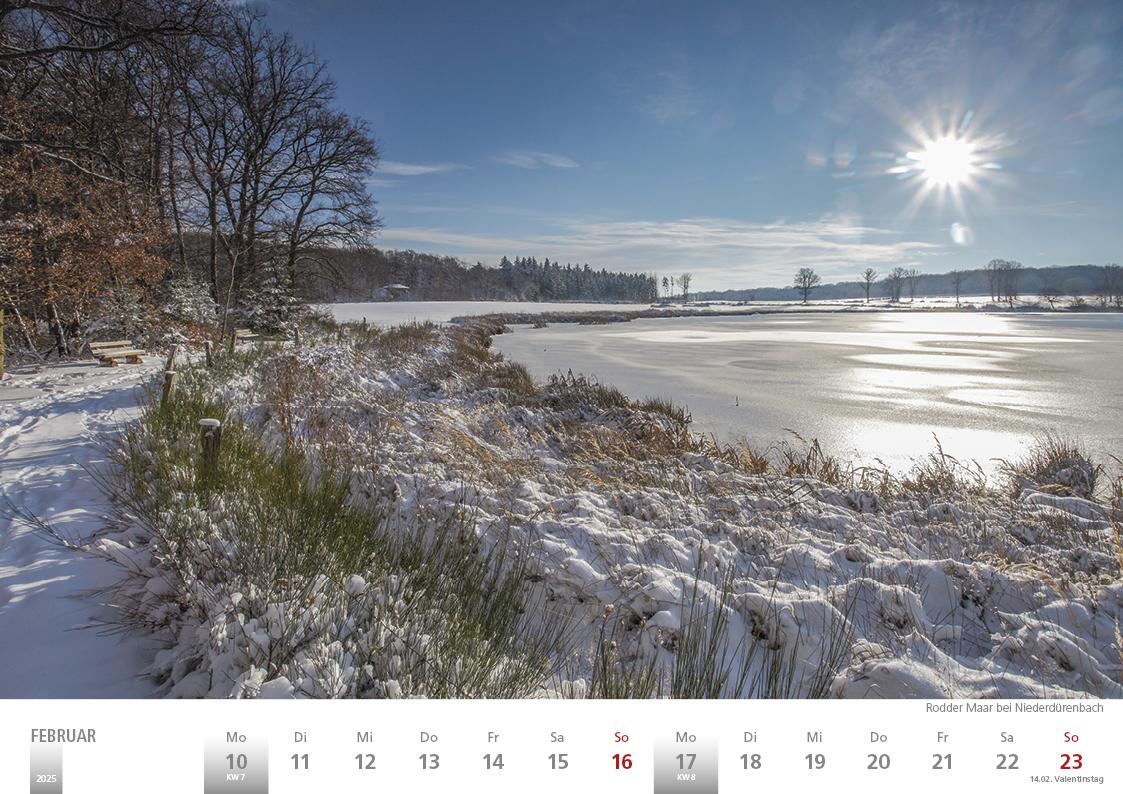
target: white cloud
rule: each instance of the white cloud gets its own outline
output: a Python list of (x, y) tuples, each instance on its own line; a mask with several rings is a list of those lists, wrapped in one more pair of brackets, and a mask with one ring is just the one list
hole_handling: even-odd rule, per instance
[(513, 151), (494, 157), (496, 161), (504, 164), (526, 169), (536, 169), (543, 166), (555, 168), (578, 168), (578, 163), (570, 158), (562, 155), (547, 152)]
[(467, 169), (466, 165), (455, 163), (408, 163), (396, 161), (384, 160), (379, 165), (377, 170), (383, 173), (401, 176), (412, 176), (448, 172)]
[(929, 242), (899, 239), (895, 232), (863, 225), (841, 216), (828, 216), (809, 222), (750, 223), (720, 218), (688, 218), (669, 221), (567, 222), (554, 234), (510, 236), (458, 232), (428, 226), (383, 230), (382, 239), (396, 245), (435, 249), (469, 259), (493, 262), (503, 255), (536, 255), (629, 270), (664, 272), (693, 271), (700, 290), (789, 284), (792, 274), (800, 267), (815, 267), (826, 280), (852, 278), (866, 266), (885, 268), (918, 263), (921, 257), (947, 252), (946, 246)]

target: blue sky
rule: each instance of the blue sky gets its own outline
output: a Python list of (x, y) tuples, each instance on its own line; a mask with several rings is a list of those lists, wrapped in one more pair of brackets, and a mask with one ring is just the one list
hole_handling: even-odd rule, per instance
[[(903, 2), (500, 2), (276, 0), (265, 6), (270, 24), (318, 50), (338, 82), (340, 105), (371, 123), (384, 159), (370, 184), (384, 222), (378, 245), (446, 253), (494, 264), (505, 253), (665, 274), (693, 271), (696, 289), (785, 285), (800, 266), (814, 266), (827, 281), (853, 277), (868, 264), (882, 272), (898, 264), (937, 273), (1003, 256), (1034, 266), (1123, 260), (1123, 4), (1116, 2), (907, 3)], [(933, 190), (915, 158), (928, 142), (950, 134), (973, 147), (969, 181)]]

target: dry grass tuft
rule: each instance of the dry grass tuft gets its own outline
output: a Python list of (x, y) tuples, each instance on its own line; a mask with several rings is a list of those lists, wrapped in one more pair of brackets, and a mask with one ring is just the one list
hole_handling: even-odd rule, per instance
[(823, 451), (817, 439), (806, 440), (796, 432), (788, 430), (802, 444), (802, 448), (793, 445), (785, 440), (776, 446), (779, 471), (785, 477), (804, 477), (818, 480), (833, 486), (840, 487), (850, 484), (854, 478), (852, 468), (844, 465), (836, 457), (829, 455)]
[(510, 393), (512, 402), (525, 404), (537, 398), (540, 393), (538, 386), (524, 365), (513, 362), (501, 361), (482, 371), (477, 382), (480, 388), (498, 388)]
[(624, 394), (614, 387), (601, 384), (596, 380), (583, 375), (576, 375), (570, 370), (564, 375), (552, 375), (544, 388), (544, 405), (559, 411), (575, 411), (583, 413), (600, 414), (615, 409), (629, 408), (630, 402)]
[(1084, 448), (1075, 440), (1063, 438), (1052, 431), (1039, 436), (1025, 457), (1015, 462), (1002, 461), (1002, 465), (1015, 495), (1027, 487), (1042, 491), (1064, 495), (1073, 495), (1089, 499), (1094, 497), (1098, 481), (1104, 471), (1102, 466), (1092, 461)]
[(694, 439), (694, 452), (718, 460), (746, 473), (754, 475), (764, 475), (772, 470), (772, 463), (767, 450), (762, 450), (748, 443), (738, 444), (725, 444), (719, 441), (713, 434), (698, 436)]
[(402, 357), (420, 353), (433, 346), (437, 343), (440, 331), (439, 325), (429, 322), (415, 322), (389, 327), (374, 326), (363, 324), (351, 324), (350, 329), (350, 336), (357, 351), (383, 354), (392, 357)]
[(965, 463), (946, 453), (943, 449), (938, 437), (933, 436), (937, 447), (918, 461), (911, 472), (900, 483), (900, 488), (911, 495), (934, 496), (944, 498), (949, 498), (959, 495), (980, 495), (988, 491), (987, 478), (981, 466), (976, 462)]
[(663, 417), (680, 426), (684, 427), (691, 422), (691, 417), (687, 411), (666, 398), (650, 397), (640, 400), (632, 400), (615, 387), (603, 384), (593, 378), (580, 374), (575, 375), (571, 370), (564, 375), (552, 375), (543, 390), (543, 404), (557, 411), (576, 411), (585, 415), (605, 414), (615, 410), (636, 412)]

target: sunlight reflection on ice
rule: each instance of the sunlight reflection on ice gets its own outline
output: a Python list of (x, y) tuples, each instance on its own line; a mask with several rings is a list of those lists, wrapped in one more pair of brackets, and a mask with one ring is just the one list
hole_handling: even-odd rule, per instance
[[(996, 356), (976, 356), (933, 354), (908, 354), (894, 353), (892, 354), (870, 354), (851, 356), (853, 360), (865, 363), (896, 366), (911, 369), (967, 370), (991, 370), (1000, 369)], [(905, 375), (902, 369), (902, 377), (912, 376), (911, 370)]]
[(593, 375), (635, 397), (662, 395), (691, 409), (695, 430), (767, 445), (784, 437), (784, 427), (819, 439), (828, 451), (881, 458), (899, 468), (932, 449), (934, 432), (949, 453), (966, 458), (1016, 457), (1034, 435), (1052, 428), (1085, 440), (1104, 458), (1123, 449), (1123, 317), (904, 312), (802, 316), (796, 325), (791, 319), (762, 316), (633, 321), (626, 326), (559, 326), (496, 336), (495, 347), (531, 368), (537, 378), (568, 369)]

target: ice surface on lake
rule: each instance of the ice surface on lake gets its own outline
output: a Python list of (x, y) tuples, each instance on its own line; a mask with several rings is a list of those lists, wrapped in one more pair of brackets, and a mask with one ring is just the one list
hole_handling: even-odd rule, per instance
[(962, 459), (974, 459), (993, 472), (999, 458), (1017, 458), (1037, 434), (1050, 429), (1081, 438), (1102, 461), (1123, 451), (1123, 314), (1029, 314), (899, 312), (659, 319), (603, 326), (554, 325), (544, 329), (519, 328), (494, 340), (497, 348), (541, 377), (570, 369), (597, 377), (635, 397), (663, 395), (688, 408), (693, 413), (695, 430), (714, 433), (725, 441), (744, 438), (765, 445), (787, 437), (786, 428), (820, 440), (827, 451), (874, 464), (878, 458), (897, 470), (934, 448), (934, 433), (947, 452)]

